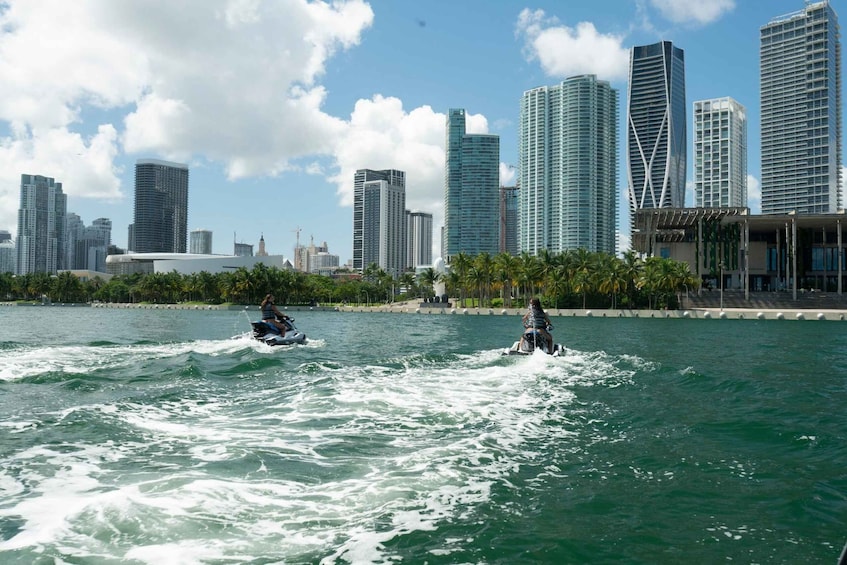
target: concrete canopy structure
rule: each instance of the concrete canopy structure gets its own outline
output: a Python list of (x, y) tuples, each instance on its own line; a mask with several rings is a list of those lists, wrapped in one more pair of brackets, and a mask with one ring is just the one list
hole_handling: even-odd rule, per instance
[(634, 219), (633, 249), (642, 254), (687, 262), (692, 272), (706, 282), (718, 287), (748, 292), (792, 290), (794, 296), (802, 288), (833, 292), (841, 297), (845, 283), (845, 256), (847, 252), (843, 232), (847, 218), (843, 210), (834, 214), (812, 214), (750, 215), (748, 208), (679, 208), (637, 211)]

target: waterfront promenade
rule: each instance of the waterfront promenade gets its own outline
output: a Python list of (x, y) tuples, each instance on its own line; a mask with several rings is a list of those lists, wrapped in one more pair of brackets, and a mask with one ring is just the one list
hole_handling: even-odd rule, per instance
[[(754, 293), (747, 297), (739, 292), (726, 292), (722, 300), (718, 291), (704, 292), (697, 296), (682, 297), (683, 308), (675, 310), (623, 309), (587, 309), (579, 308), (546, 310), (551, 317), (686, 319), (759, 320), (792, 320), (847, 321), (847, 300), (837, 296), (817, 293), (805, 293), (795, 301), (789, 293)], [(280, 307), (284, 311), (291, 312), (308, 311), (333, 311), (353, 313), (382, 313), (430, 315), (519, 316), (525, 312), (525, 308), (481, 307), (460, 307), (435, 303), (423, 303), (418, 299), (406, 301), (375, 305), (356, 304), (321, 306), (298, 305)], [(259, 306), (128, 303), (55, 304), (49, 305), (5, 302), (0, 302), (0, 306), (124, 308), (159, 310), (222, 310), (258, 312)]]

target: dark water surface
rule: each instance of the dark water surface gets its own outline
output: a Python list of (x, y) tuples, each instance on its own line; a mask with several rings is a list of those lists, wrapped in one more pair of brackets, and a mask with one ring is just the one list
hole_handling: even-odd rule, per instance
[(304, 347), (271, 348), (249, 340), (247, 312), (127, 310), (59, 307), (0, 307), (0, 563), (137, 563), (141, 564), (320, 563), (836, 563), (847, 533), (847, 326), (841, 322), (567, 318), (555, 319), (554, 336), (569, 348), (562, 358), (501, 356), (521, 330), (518, 317), (301, 312), (296, 323), (311, 339)]

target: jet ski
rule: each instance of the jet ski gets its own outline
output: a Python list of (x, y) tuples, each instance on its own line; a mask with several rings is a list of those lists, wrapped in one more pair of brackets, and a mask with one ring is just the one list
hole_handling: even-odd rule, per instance
[(266, 320), (255, 321), (251, 323), (253, 331), (252, 334), (253, 338), (271, 346), (299, 344), (305, 343), (306, 339), (306, 335), (297, 329), (294, 325), (294, 318), (288, 317), (282, 318), (278, 317), (275, 319), (285, 325), (286, 331), (283, 333), (278, 327)]
[[(504, 352), (504, 355), (532, 355), (537, 349), (553, 356), (559, 356), (564, 350), (564, 345), (555, 343), (549, 344), (547, 338), (535, 328), (527, 328), (524, 333), (521, 339), (515, 342), (512, 346)], [(548, 325), (548, 332), (553, 327)]]

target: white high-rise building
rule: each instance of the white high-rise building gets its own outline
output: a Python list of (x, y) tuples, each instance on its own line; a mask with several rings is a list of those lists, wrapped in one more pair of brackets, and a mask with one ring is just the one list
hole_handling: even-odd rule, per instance
[(53, 274), (65, 267), (66, 258), (65, 247), (65, 218), (67, 210), (67, 197), (62, 191), (62, 184), (51, 178), (38, 175), (22, 174), (21, 179), (21, 188), (20, 207), (18, 213), (17, 257), (16, 274), (43, 273)]
[(693, 142), (694, 162), (694, 206), (710, 208), (747, 207), (747, 121), (745, 107), (730, 97), (694, 101), (694, 138)]
[(841, 209), (842, 123), (841, 72), (841, 49), (839, 28), (836, 14), (828, 1), (807, 2), (803, 9), (773, 19), (760, 29), (761, 174), (762, 214), (799, 213), (833, 213)]
[(521, 102), (519, 142), (520, 186), (518, 193), (518, 241), (520, 250), (534, 255), (544, 249), (556, 253), (579, 248), (615, 254), (618, 198), (618, 92), (605, 81), (598, 81), (593, 74), (568, 78), (557, 86), (535, 88), (524, 93)]
[(405, 192), (405, 172), (397, 170), (381, 170), (361, 169), (356, 171), (354, 178), (353, 227), (353, 267), (360, 271), (368, 266), (369, 262), (374, 262), (372, 253), (366, 260), (363, 255), (365, 243), (364, 236), (364, 187), (366, 182), (381, 180), (386, 181), (389, 185), (402, 188)]
[(432, 230), (433, 218), (432, 214), (417, 211), (413, 212), (407, 211), (407, 238), (408, 242), (406, 268), (409, 269), (414, 269), (420, 265), (432, 265), (432, 253), (433, 235)]
[(385, 180), (366, 181), (363, 186), (362, 243), (362, 255), (363, 269), (374, 263), (397, 279), (404, 271), (406, 260), (405, 187), (391, 184)]

